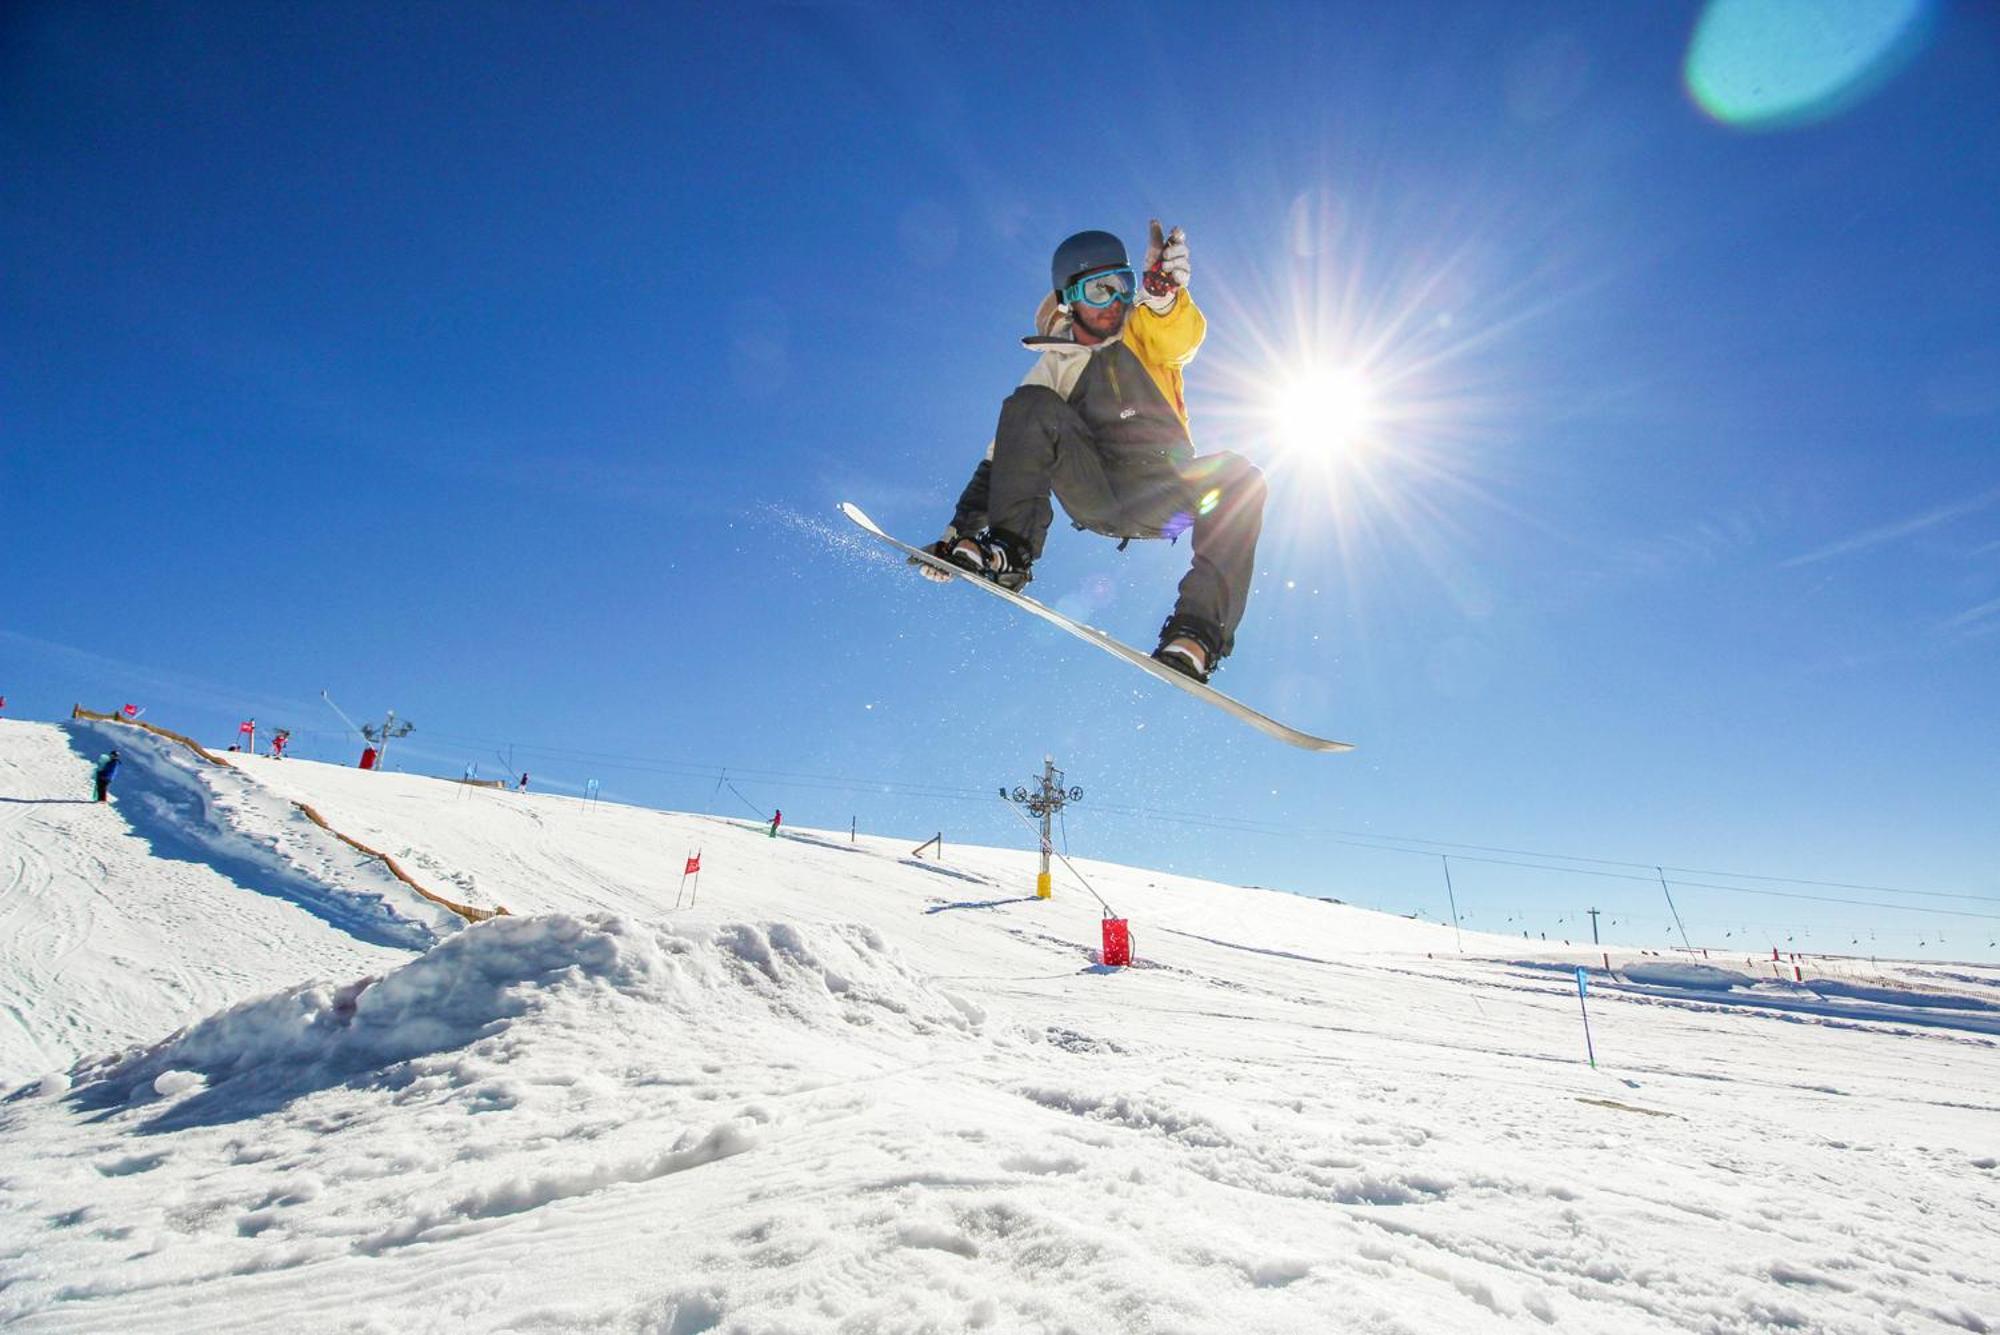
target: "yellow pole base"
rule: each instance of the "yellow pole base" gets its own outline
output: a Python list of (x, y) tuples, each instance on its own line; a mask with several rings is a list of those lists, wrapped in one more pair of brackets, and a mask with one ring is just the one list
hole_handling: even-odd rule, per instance
[(1036, 888), (1036, 897), (1042, 899), (1048, 899), (1052, 897), (1051, 873), (1047, 872), (1038, 873)]

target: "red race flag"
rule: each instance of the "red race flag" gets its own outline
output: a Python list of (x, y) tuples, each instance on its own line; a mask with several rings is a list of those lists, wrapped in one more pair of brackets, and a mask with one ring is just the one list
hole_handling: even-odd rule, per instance
[(249, 734), (254, 733), (255, 727), (254, 720), (249, 720), (239, 724), (239, 734)]
[(696, 874), (700, 871), (700, 855), (697, 853), (688, 857), (684, 870), (684, 876)]

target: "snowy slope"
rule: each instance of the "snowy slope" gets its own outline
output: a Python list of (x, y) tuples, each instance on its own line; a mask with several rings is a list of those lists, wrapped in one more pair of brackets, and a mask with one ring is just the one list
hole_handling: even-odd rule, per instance
[[(1621, 954), (1626, 980), (1594, 978), (1590, 1003), (1601, 1072), (1585, 1066), (1571, 958), (1469, 933), (1459, 956), (1449, 930), (1265, 891), (1080, 862), (1097, 891), (1134, 921), (1141, 967), (1109, 972), (1094, 964), (1099, 905), (1060, 871), (1054, 901), (1032, 900), (1032, 853), (967, 849), (919, 863), (901, 842), (802, 832), (780, 840), (732, 823), (289, 762), (245, 761), (206, 815), (221, 846), (279, 847), (295, 799), (453, 895), (514, 913), (339, 975), (315, 966), (188, 1027), (15, 1088), (0, 1106), (0, 1320), (27, 1330), (1467, 1330), (1983, 1330), (2000, 1328), (2000, 1068), (1994, 1037), (2000, 982), (1989, 969), (1912, 966), (1803, 987)], [(26, 832), (47, 864), (99, 832), (52, 824)], [(682, 858), (699, 845), (705, 869), (694, 908), (672, 909)], [(212, 929), (204, 948), (214, 968), (237, 968), (235, 937)], [(0, 762), (17, 763), (19, 735), (0, 730)], [(235, 886), (234, 904), (287, 903)]]
[[(217, 771), (134, 729), (0, 721), (0, 1051), (0, 1082), (13, 1082), (67, 1066), (83, 1055), (158, 1037), (163, 1030), (221, 1006), (314, 976), (347, 977), (387, 967), (434, 941), (449, 919), (291, 812), (274, 795), (231, 771)], [(89, 801), (94, 760), (115, 745), (123, 761), (105, 806)], [(268, 838), (242, 835), (230, 817), (248, 807), (260, 808)]]

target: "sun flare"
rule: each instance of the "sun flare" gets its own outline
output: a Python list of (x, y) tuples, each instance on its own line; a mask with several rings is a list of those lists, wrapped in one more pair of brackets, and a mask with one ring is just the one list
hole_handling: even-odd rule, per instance
[(1273, 400), (1272, 417), (1277, 440), (1286, 451), (1318, 456), (1345, 454), (1363, 441), (1378, 415), (1377, 395), (1364, 373), (1352, 368), (1318, 370), (1302, 376), (1283, 387)]

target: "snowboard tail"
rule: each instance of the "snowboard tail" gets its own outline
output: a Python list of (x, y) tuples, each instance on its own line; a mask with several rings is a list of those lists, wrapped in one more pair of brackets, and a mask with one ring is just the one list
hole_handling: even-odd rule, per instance
[(895, 538), (885, 532), (854, 504), (842, 501), (841, 508), (848, 519), (875, 538), (920, 563), (988, 592), (1170, 685), (1276, 739), (1309, 751), (1338, 752), (1353, 750), (1352, 744), (1316, 736), (1286, 725), (1192, 677), (1186, 675), (1121, 642), (1100, 629), (1075, 620), (1034, 599), (1011, 590)]

